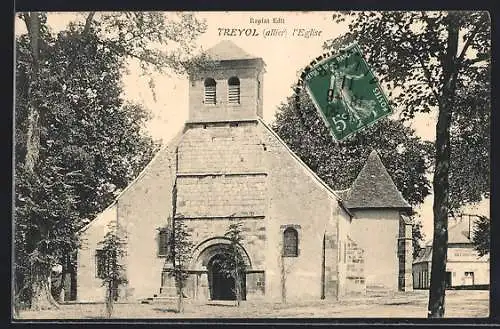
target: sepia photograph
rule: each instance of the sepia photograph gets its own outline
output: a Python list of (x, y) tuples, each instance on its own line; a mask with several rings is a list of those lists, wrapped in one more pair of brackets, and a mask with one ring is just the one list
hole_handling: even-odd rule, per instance
[(491, 88), (491, 17), (487, 11), (155, 11), (15, 12), (14, 63), (12, 269), (11, 321), (68, 320), (271, 319), (388, 319), (464, 318), (486, 319), (490, 317), (490, 141)]

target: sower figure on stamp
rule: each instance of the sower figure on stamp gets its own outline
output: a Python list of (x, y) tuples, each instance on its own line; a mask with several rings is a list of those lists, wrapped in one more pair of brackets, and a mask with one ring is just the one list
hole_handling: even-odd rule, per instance
[(330, 81), (330, 86), (328, 92), (328, 103), (334, 105), (343, 105), (347, 112), (344, 119), (355, 122), (359, 125), (371, 115), (375, 116), (378, 114), (374, 111), (376, 104), (376, 102), (372, 100), (363, 100), (355, 95), (352, 90), (352, 86), (354, 81), (362, 79), (367, 73), (357, 73), (359, 66), (359, 62), (341, 67), (338, 63), (331, 70), (332, 73)]

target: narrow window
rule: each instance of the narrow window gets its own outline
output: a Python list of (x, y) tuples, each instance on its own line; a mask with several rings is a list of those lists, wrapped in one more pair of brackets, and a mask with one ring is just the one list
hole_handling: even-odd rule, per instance
[(169, 232), (167, 229), (163, 228), (159, 230), (158, 237), (158, 256), (162, 256), (163, 257), (168, 255), (169, 251)]
[(293, 228), (290, 227), (286, 229), (285, 230), (283, 234), (284, 238), (284, 244), (283, 255), (286, 257), (297, 257), (298, 255), (298, 235), (297, 231)]
[(205, 90), (204, 95), (204, 104), (216, 104), (216, 83), (214, 79), (212, 78), (206, 78), (204, 82), (204, 86)]
[(228, 81), (228, 103), (231, 104), (240, 104), (240, 82), (239, 78), (235, 77), (231, 77)]

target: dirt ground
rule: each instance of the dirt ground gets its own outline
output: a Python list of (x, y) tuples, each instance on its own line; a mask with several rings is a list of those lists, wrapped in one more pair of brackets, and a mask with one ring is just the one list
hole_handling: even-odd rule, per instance
[[(368, 318), (426, 318), (427, 312), (428, 291), (419, 290), (405, 293), (400, 292), (392, 294), (373, 294), (363, 297), (351, 297), (341, 301), (320, 300), (308, 302), (290, 302), (286, 304), (257, 301), (243, 301), (239, 308), (235, 306), (235, 302), (212, 302), (198, 303), (186, 302), (184, 313), (175, 313), (176, 301), (157, 302), (150, 304), (131, 303), (123, 304), (115, 304), (113, 319), (139, 319), (212, 318)], [(489, 316), (489, 291), (467, 291), (447, 291), (445, 318), (483, 318)], [(62, 304), (58, 310), (37, 311), (21, 311), (18, 319), (104, 319), (104, 313), (105, 309), (103, 304)]]

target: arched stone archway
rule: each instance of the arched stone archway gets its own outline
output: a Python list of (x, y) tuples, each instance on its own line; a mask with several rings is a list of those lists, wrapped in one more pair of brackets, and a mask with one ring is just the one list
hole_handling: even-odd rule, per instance
[[(226, 250), (230, 245), (230, 240), (226, 238), (222, 237), (216, 237), (204, 241), (197, 246), (193, 251), (191, 260), (190, 269), (195, 270), (205, 270), (211, 257), (212, 257), (223, 250)], [(240, 245), (237, 246), (240, 255), (243, 259), (246, 265), (247, 269), (252, 269), (252, 263), (250, 258), (244, 247)]]
[[(208, 289), (204, 295), (212, 300), (233, 300), (236, 298), (235, 291), (235, 278), (231, 276), (225, 275), (221, 265), (224, 261), (229, 259), (234, 256), (230, 247), (230, 241), (225, 238), (213, 238), (203, 242), (194, 250), (191, 265), (191, 270), (198, 271), (204, 274), (200, 279), (205, 281)], [(245, 249), (239, 244), (238, 249), (239, 254), (246, 266), (247, 270), (251, 268), (251, 261)], [(242, 299), (246, 300), (246, 271), (240, 271), (241, 284), (240, 289), (242, 293)], [(205, 285), (200, 282), (202, 284), (201, 288)]]

